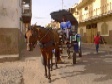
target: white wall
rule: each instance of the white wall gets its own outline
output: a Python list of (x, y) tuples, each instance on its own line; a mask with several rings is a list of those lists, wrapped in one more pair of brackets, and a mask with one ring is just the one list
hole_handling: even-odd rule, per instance
[(101, 2), (100, 4), (101, 0), (95, 0), (93, 3), (93, 9), (100, 8), (101, 6)]
[[(112, 24), (111, 26), (112, 22), (112, 21), (107, 21), (106, 23), (108, 26), (108, 31), (112, 30)], [(99, 22), (98, 25), (98, 31), (101, 31), (101, 27), (104, 22)], [(108, 33), (107, 37), (109, 35), (109, 31)]]
[[(112, 30), (112, 21), (107, 21), (106, 24), (108, 25), (108, 29), (111, 30)], [(98, 24), (98, 28), (99, 30), (97, 31), (101, 31), (101, 25), (105, 22), (99, 22)]]
[(21, 0), (0, 0), (0, 28), (20, 28), (20, 24), (21, 10)]
[[(93, 10), (95, 10), (95, 11), (93, 11), (93, 17), (94, 15), (100, 15), (101, 14), (101, 0), (96, 0), (93, 2)], [(96, 12), (96, 9), (97, 9), (97, 12)], [(96, 14), (97, 13), (97, 14)]]

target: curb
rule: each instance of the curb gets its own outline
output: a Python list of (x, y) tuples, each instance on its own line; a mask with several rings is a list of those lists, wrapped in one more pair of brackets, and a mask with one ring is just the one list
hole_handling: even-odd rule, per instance
[(0, 63), (7, 62), (12, 62), (16, 61), (20, 59), (19, 55), (1, 55), (0, 58)]

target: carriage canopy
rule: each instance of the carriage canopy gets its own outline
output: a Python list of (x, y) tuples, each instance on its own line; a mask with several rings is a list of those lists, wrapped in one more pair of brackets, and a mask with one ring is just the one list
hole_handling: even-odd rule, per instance
[(77, 30), (78, 26), (78, 22), (77, 19), (72, 15), (74, 14), (71, 14), (68, 10), (65, 9), (61, 10), (55, 11), (50, 14), (52, 19), (53, 19), (58, 22), (62, 22), (62, 17), (65, 16), (67, 20), (69, 20), (70, 21), (72, 25), (74, 25)]

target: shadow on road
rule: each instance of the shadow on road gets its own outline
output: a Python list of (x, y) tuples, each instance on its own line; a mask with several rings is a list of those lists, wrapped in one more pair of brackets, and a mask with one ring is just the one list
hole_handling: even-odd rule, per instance
[[(83, 57), (78, 60), (77, 59), (77, 64), (75, 65), (69, 64), (69, 63), (59, 67), (60, 71), (61, 78), (72, 78), (70, 77), (74, 78), (78, 76), (83, 77), (85, 76), (86, 78), (86, 74), (87, 75), (91, 74), (96, 77), (93, 77), (93, 81), (96, 82), (100, 82), (107, 81), (111, 79), (112, 79), (112, 74), (111, 76), (112, 70), (112, 54), (111, 56), (112, 51), (111, 53), (110, 51), (108, 55), (107, 52), (101, 51), (103, 52), (98, 53), (100, 54), (95, 54), (91, 52), (89, 54), (83, 55)], [(60, 78), (57, 78), (52, 81), (54, 81)], [(71, 60), (72, 62), (72, 59)]]
[[(63, 57), (64, 61), (64, 64), (58, 64), (59, 66), (58, 70), (60, 71), (59, 74), (62, 77), (57, 77), (51, 80), (54, 81), (55, 81), (61, 78), (73, 78), (73, 79), (78, 76), (82, 77), (83, 80), (83, 77), (89, 76), (89, 74), (91, 74), (95, 76), (94, 78), (93, 76), (93, 81), (96, 82), (101, 82), (106, 81), (110, 79), (112, 79), (112, 55), (111, 57), (112, 52), (108, 52), (110, 53), (108, 55), (106, 51), (102, 51), (98, 53), (100, 54), (97, 54), (93, 53), (92, 49), (89, 53), (85, 54), (83, 54), (82, 58), (77, 57), (77, 64), (73, 65), (74, 64), (70, 64), (72, 63), (72, 59), (67, 59), (67, 56)], [(24, 58), (23, 61), (28, 58), (31, 57), (40, 57), (41, 54), (38, 46), (36, 46), (36, 48), (32, 51), (28, 51), (24, 50), (22, 53), (22, 57)], [(87, 51), (81, 51), (85, 53)]]

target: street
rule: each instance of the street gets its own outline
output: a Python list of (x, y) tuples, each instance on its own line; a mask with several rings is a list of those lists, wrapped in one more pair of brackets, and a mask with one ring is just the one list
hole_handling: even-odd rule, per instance
[[(88, 47), (88, 48), (83, 45), (82, 46), (82, 55), (81, 59), (77, 54), (77, 64), (73, 65), (72, 63), (72, 59), (68, 59), (65, 50), (64, 53), (60, 56), (62, 56), (62, 61), (63, 59), (64, 64), (58, 64), (59, 69), (55, 69), (55, 66), (53, 66), (53, 70), (51, 73), (51, 84), (59, 84), (57, 83), (64, 84), (112, 84), (112, 74), (111, 76), (112, 70), (112, 58), (111, 51), (108, 52), (105, 50), (100, 49), (99, 54), (96, 54), (94, 48)], [(49, 84), (47, 79), (44, 76), (44, 68), (42, 64), (41, 63), (40, 55), (41, 55), (40, 51), (38, 47), (38, 46), (32, 51), (28, 51), (24, 50), (22, 53), (22, 59), (14, 62), (8, 62), (0, 63), (0, 84)]]
[[(0, 0), (0, 84), (112, 84), (112, 29), (111, 24), (112, 26), (112, 0)], [(51, 72), (51, 78), (45, 73), (46, 69), (43, 63), (39, 46), (44, 50), (48, 50), (59, 47), (63, 47), (63, 51), (60, 55), (62, 62), (58, 61), (58, 67), (56, 70), (55, 63), (55, 56), (53, 56), (53, 69), (54, 70), (48, 73), (49, 75)], [(71, 47), (72, 45), (65, 45), (69, 43), (73, 44), (74, 52), (71, 48), (69, 56), (68, 57), (69, 50), (65, 47)], [(53, 52), (57, 52), (55, 55), (58, 55), (58, 52), (59, 51), (53, 50)], [(48, 65), (49, 65), (49, 59), (46, 60), (46, 61)], [(80, 53), (75, 53), (78, 49)], [(49, 55), (53, 53), (48, 53), (45, 55)], [(52, 56), (47, 56), (45, 58), (49, 58)], [(59, 45), (63, 43), (63, 46)], [(96, 45), (96, 50), (94, 49)], [(33, 50), (31, 48), (35, 47)], [(52, 65), (48, 66), (48, 67), (52, 66)], [(33, 51), (27, 51), (31, 50)], [(99, 47), (99, 52), (98, 50)]]

